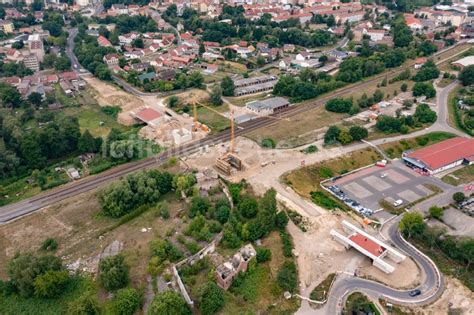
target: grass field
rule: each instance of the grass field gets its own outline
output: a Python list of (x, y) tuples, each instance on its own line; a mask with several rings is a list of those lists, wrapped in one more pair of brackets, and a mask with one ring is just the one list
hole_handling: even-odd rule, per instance
[(25, 298), (15, 294), (5, 297), (1, 296), (0, 310), (0, 314), (8, 315), (21, 314), (32, 314), (53, 315), (66, 314), (69, 303), (74, 301), (86, 292), (97, 293), (97, 284), (89, 278), (79, 277), (73, 277), (62, 293), (58, 298), (46, 299), (34, 298)]
[(444, 132), (433, 132), (425, 135), (417, 137), (413, 139), (409, 139), (383, 144), (379, 146), (390, 158), (397, 158), (401, 157), (402, 153), (407, 150), (414, 149), (439, 142), (448, 139), (455, 137), (455, 135), (450, 133)]
[(442, 177), (442, 181), (452, 185), (457, 186), (461, 184), (465, 184), (470, 183), (474, 181), (474, 165), (470, 165), (462, 168)]
[(331, 273), (316, 287), (313, 290), (310, 295), (310, 299), (318, 301), (323, 301), (327, 299), (330, 287), (336, 276), (336, 274), (335, 273)]
[[(197, 110), (198, 117), (198, 121), (206, 125), (211, 128), (211, 132), (213, 133), (221, 131), (230, 128), (230, 120), (223, 116), (218, 114), (210, 109), (203, 107), (199, 107)], [(214, 110), (218, 112), (224, 112), (228, 110), (228, 106), (225, 104), (218, 107), (213, 107)]]
[(303, 113), (298, 114), (290, 118), (290, 120), (276, 120), (275, 124), (259, 129), (248, 134), (249, 138), (259, 143), (260, 143), (262, 139), (269, 138), (274, 140), (277, 148), (289, 148), (296, 147), (315, 141), (319, 135), (325, 131), (316, 131), (319, 129), (341, 122), (342, 119), (348, 117), (348, 115), (329, 112), (324, 109), (324, 107), (317, 107), (317, 108), (309, 110)]
[(295, 170), (289, 173), (283, 175), (283, 180), (299, 194), (304, 197), (309, 197), (311, 192), (316, 191), (321, 191), (320, 182), (325, 179), (334, 176), (346, 173), (349, 171), (368, 165), (375, 162), (381, 158), (378, 152), (371, 148), (355, 151), (350, 154), (337, 158), (301, 168)]

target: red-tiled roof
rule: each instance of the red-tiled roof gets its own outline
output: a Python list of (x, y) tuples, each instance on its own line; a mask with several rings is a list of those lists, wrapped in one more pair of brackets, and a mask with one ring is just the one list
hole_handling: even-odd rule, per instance
[(366, 250), (373, 255), (377, 257), (381, 255), (385, 250), (385, 248), (384, 248), (370, 239), (360, 234), (357, 233), (349, 237), (349, 239)]
[(407, 157), (415, 159), (423, 163), (432, 170), (438, 169), (444, 166), (463, 159), (471, 159), (474, 155), (474, 139), (471, 139), (460, 137), (449, 139), (427, 147), (406, 154)]
[(147, 109), (142, 110), (136, 114), (137, 118), (145, 122), (149, 122), (161, 117), (162, 115), (161, 113), (151, 108), (147, 108)]

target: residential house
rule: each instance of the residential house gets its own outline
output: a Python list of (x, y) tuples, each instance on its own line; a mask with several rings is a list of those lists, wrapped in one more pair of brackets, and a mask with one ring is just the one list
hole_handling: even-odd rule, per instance
[(110, 41), (106, 38), (104, 36), (100, 35), (97, 40), (99, 45), (99, 46), (104, 47), (111, 47), (113, 46)]
[(12, 21), (6, 20), (0, 20), (0, 30), (7, 34), (15, 32), (14, 31), (14, 25)]
[(109, 66), (118, 65), (119, 63), (119, 55), (117, 54), (108, 54), (103, 57), (103, 61)]

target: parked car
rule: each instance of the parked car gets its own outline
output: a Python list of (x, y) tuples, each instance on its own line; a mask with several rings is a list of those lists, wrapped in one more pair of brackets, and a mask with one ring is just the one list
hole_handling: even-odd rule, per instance
[(380, 178), (384, 178), (388, 176), (387, 175), (386, 173), (382, 173), (380, 176)]
[(394, 208), (395, 207), (397, 207), (403, 204), (403, 200), (399, 199), (397, 200), (393, 203)]

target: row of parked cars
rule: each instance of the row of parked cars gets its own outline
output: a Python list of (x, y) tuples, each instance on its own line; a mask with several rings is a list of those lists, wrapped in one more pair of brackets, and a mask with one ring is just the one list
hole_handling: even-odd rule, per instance
[(472, 197), (464, 201), (459, 204), (459, 209), (464, 212), (470, 216), (474, 217), (474, 197)]
[(345, 193), (341, 190), (339, 186), (335, 185), (333, 185), (328, 187), (328, 188), (332, 193), (335, 197), (342, 201), (348, 206), (357, 212), (365, 217), (369, 217), (370, 216), (374, 213), (371, 209), (364, 207), (359, 203), (358, 202), (347, 197)]

